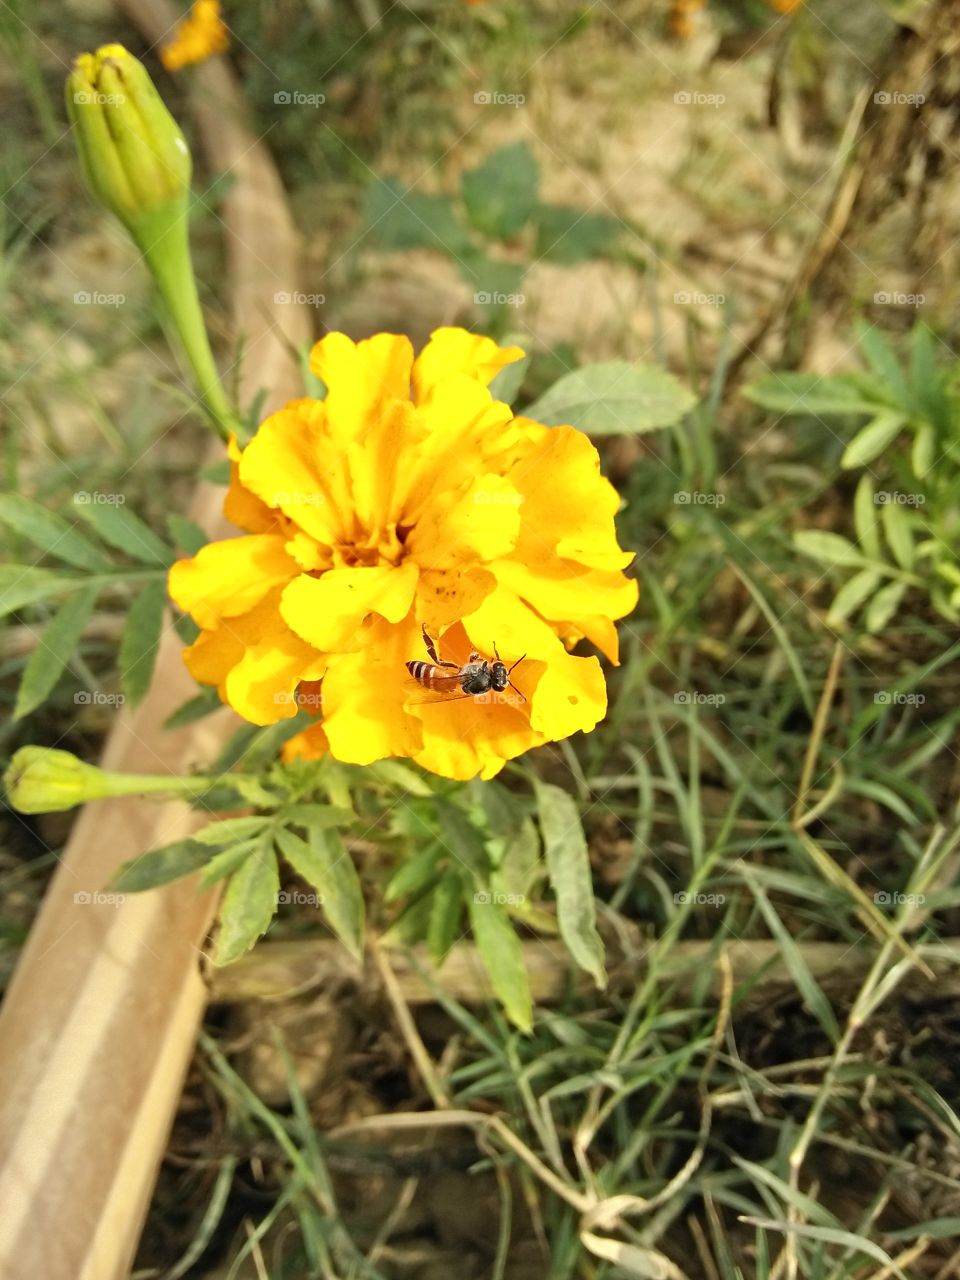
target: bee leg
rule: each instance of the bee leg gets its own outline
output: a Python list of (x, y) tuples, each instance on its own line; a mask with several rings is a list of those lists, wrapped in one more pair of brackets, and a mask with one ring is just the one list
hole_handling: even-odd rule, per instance
[(434, 642), (427, 632), (425, 625), (422, 628), (423, 639), (429, 656), (432, 662), (436, 665), (460, 670), (458, 664), (452, 662), (440, 660), (438, 656), (436, 646)]

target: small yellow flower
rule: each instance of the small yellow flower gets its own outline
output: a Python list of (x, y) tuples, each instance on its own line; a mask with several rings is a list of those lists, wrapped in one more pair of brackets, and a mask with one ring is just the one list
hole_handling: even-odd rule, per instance
[[(498, 371), (524, 353), (459, 329), (439, 329), (416, 360), (409, 339), (385, 333), (356, 344), (341, 333), (330, 334), (314, 347), (309, 364), (328, 390), (325, 400), (300, 399), (268, 418), (242, 452), (231, 442), (232, 478), (224, 513), (247, 534), (211, 544), (170, 570), (170, 596), (202, 629), (185, 656), (189, 670), (249, 721), (263, 726), (322, 705), (322, 721), (289, 744), (287, 754), (312, 756), (328, 751), (342, 762), (367, 763), (390, 756), (409, 756), (433, 772), (454, 778), (489, 777), (527, 749), (594, 727), (607, 710), (604, 676), (598, 659), (568, 652), (584, 637), (616, 663), (619, 645), (613, 621), (632, 610), (638, 586), (622, 573), (633, 557), (618, 547), (613, 523), (619, 495), (600, 473), (598, 454), (587, 437), (571, 427), (543, 427), (495, 400), (487, 387)], [(421, 629), (438, 639), (440, 659), (463, 664), (473, 648), (488, 660), (521, 661), (511, 675), (522, 699), (457, 697), (442, 701), (411, 683), (404, 665), (410, 660), (427, 659)]]
[(161, 49), (160, 56), (163, 66), (169, 71), (176, 71), (184, 66), (200, 62), (227, 49), (229, 42), (229, 31), (221, 17), (221, 6), (219, 0), (194, 0), (190, 13), (176, 26), (172, 40)]

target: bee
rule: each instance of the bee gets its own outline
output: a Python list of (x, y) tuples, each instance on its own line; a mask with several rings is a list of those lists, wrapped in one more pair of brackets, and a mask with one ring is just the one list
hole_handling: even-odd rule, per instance
[(525, 658), (525, 653), (508, 668), (494, 645), (495, 659), (492, 663), (475, 651), (471, 651), (467, 664), (461, 665), (440, 659), (435, 644), (424, 627), (421, 632), (430, 661), (412, 660), (405, 664), (411, 676), (424, 689), (447, 694), (458, 686), (460, 691), (449, 697), (430, 700), (440, 702), (504, 692), (509, 686), (526, 702), (525, 697), (510, 679), (510, 674)]

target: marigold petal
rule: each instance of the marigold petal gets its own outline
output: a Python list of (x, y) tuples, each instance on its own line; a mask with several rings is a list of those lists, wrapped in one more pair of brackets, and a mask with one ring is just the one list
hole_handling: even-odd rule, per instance
[(271, 415), (261, 426), (243, 452), (239, 465), (240, 482), (269, 507), (283, 513), (296, 526), (328, 547), (342, 540), (352, 523), (341, 511), (335, 497), (348, 494), (345, 483), (345, 459), (325, 447), (322, 436), (323, 406), (321, 402), (298, 401)]
[(413, 350), (409, 339), (403, 335), (379, 334), (356, 344), (343, 333), (330, 333), (315, 344), (310, 355), (309, 365), (312, 373), (323, 381), (327, 389), (325, 402), (326, 424), (332, 441), (340, 448), (347, 446), (366, 430), (386, 401), (409, 399)]
[(465, 374), (487, 386), (503, 367), (524, 357), (525, 353), (519, 346), (502, 348), (492, 339), (455, 327), (441, 327), (433, 332), (429, 341), (414, 363), (412, 376), (414, 399), (418, 404), (423, 404), (432, 397), (439, 384), (458, 373)]
[(408, 551), (420, 564), (430, 568), (450, 568), (472, 561), (487, 561), (506, 555), (515, 547), (520, 533), (522, 499), (512, 484), (494, 473), (478, 476), (459, 497), (448, 504), (437, 502), (431, 504), (407, 540)]
[(364, 764), (392, 756), (413, 757), (422, 746), (420, 721), (404, 711), (404, 700), (408, 693), (408, 683), (404, 662), (422, 652), (422, 642), (416, 622), (411, 615), (398, 625), (376, 619), (367, 631), (365, 647), (359, 652), (334, 655), (330, 659), (323, 687), (324, 727), (333, 757), (349, 763)]
[(478, 608), (486, 596), (496, 588), (497, 580), (493, 573), (478, 565), (448, 568), (421, 570), (417, 591), (417, 617), (431, 634), (436, 634)]
[(247, 646), (242, 658), (227, 675), (225, 685), (227, 701), (245, 719), (254, 724), (267, 725), (295, 716), (299, 709), (295, 695), (297, 687), (302, 680), (314, 680), (322, 677), (326, 669), (326, 658), (281, 624), (258, 643)]
[(323, 724), (317, 723), (309, 727), (286, 742), (282, 750), (282, 760), (287, 761), (297, 759), (316, 760), (330, 753), (330, 745)]
[(288, 585), (281, 598), (280, 613), (294, 632), (317, 649), (333, 653), (351, 651), (368, 642), (361, 628), (370, 614), (376, 614), (391, 622), (400, 622), (410, 612), (417, 586), (418, 570), (414, 561), (407, 561), (400, 567), (380, 566), (334, 569), (316, 577), (301, 575)]
[(236, 617), (249, 611), (277, 585), (288, 582), (300, 572), (298, 564), (284, 551), (284, 537), (270, 534), (253, 534), (208, 544), (194, 558), (177, 561), (169, 570), (168, 587), (171, 599), (204, 629), (212, 629), (223, 618)]

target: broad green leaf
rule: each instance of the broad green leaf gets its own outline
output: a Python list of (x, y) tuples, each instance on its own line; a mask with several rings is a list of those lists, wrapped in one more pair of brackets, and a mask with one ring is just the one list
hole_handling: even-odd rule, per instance
[(476, 249), (459, 256), (460, 274), (474, 291), (474, 305), (483, 307), (498, 308), (522, 305), (524, 299), (521, 290), (526, 267), (522, 264), (494, 259)]
[(128, 701), (134, 706), (138, 705), (150, 687), (161, 637), (166, 596), (166, 585), (161, 579), (147, 584), (133, 603), (129, 611), (119, 650), (118, 660), (121, 676), (121, 686)]
[(95, 573), (110, 571), (111, 562), (103, 551), (92, 543), (68, 521), (39, 504), (19, 494), (0, 495), (0, 522), (29, 541), (40, 550), (78, 568)]
[(881, 520), (885, 536), (899, 566), (908, 570), (912, 568), (915, 559), (913, 539), (914, 528), (912, 519), (900, 503), (888, 501), (881, 506)]
[(610, 361), (585, 366), (563, 377), (524, 411), (524, 415), (548, 425), (571, 425), (592, 434), (635, 434), (667, 427), (675, 423), (696, 404), (696, 397), (671, 374), (653, 365), (635, 365), (620, 361)]
[(883, 559), (880, 534), (878, 508), (876, 502), (876, 491), (872, 476), (867, 473), (861, 477), (856, 490), (854, 500), (854, 521), (857, 537), (864, 554), (871, 560), (879, 561)]
[(826, 620), (829, 626), (836, 626), (842, 623), (864, 603), (878, 588), (883, 578), (877, 570), (866, 568), (856, 573), (838, 591), (830, 607)]
[(537, 206), (539, 179), (537, 161), (525, 140), (499, 148), (475, 169), (467, 172), (462, 177), (461, 192), (468, 215), (473, 226), (483, 234), (494, 239), (508, 240), (520, 233), (530, 220)]
[(858, 431), (847, 447), (841, 459), (841, 468), (848, 469), (864, 466), (880, 455), (901, 432), (906, 422), (906, 418), (903, 414), (893, 410), (888, 410), (879, 414), (869, 423)]
[[(143, 563), (166, 566), (173, 562), (174, 554), (140, 517), (136, 515), (123, 503), (110, 503), (91, 501), (81, 502), (78, 495), (74, 502), (74, 510), (92, 526), (104, 541)], [(93, 495), (85, 495), (88, 499)]]
[(548, 204), (539, 206), (536, 212), (537, 228), (536, 257), (569, 265), (602, 255), (624, 227), (618, 220), (605, 214), (590, 213), (573, 207)]
[(183, 727), (217, 710), (224, 705), (219, 698), (216, 688), (205, 688), (199, 693), (182, 704), (164, 721), (163, 728), (168, 730)]
[(426, 797), (433, 795), (433, 789), (428, 779), (413, 768), (396, 760), (383, 760), (364, 767), (364, 777), (413, 796)]
[(78, 576), (65, 576), (46, 569), (14, 564), (0, 565), (0, 618), (16, 612), (28, 605), (81, 588), (84, 584), (84, 579)]
[(485, 835), (471, 822), (464, 809), (457, 804), (438, 795), (433, 804), (439, 828), (439, 840), (451, 857), (471, 872), (478, 885), (486, 883), (490, 868), (489, 858), (485, 846)]
[(235, 873), (249, 857), (272, 856), (271, 841), (262, 837), (257, 837), (232, 843), (228, 846), (211, 855), (208, 850), (208, 860), (200, 871), (199, 887), (203, 890), (208, 889), (221, 880)]
[(907, 589), (907, 583), (895, 581), (882, 588), (873, 598), (866, 612), (865, 619), (865, 626), (871, 634), (879, 632), (885, 627), (896, 612)]
[(864, 566), (864, 557), (855, 545), (843, 536), (825, 530), (801, 530), (794, 535), (794, 543), (801, 552), (827, 565), (845, 565)]
[(884, 388), (889, 391), (890, 399), (902, 409), (908, 412), (912, 409), (908, 384), (894, 349), (881, 331), (874, 326), (861, 325), (859, 335), (861, 346), (870, 368)]
[(209, 541), (207, 534), (197, 523), (184, 517), (178, 513), (171, 513), (167, 518), (167, 525), (173, 544), (191, 556), (196, 555)]
[(238, 841), (244, 841), (261, 834), (272, 819), (264, 816), (241, 816), (211, 823), (197, 832), (191, 839), (207, 847), (222, 847)]
[(246, 859), (229, 880), (220, 911), (220, 925), (214, 952), (214, 963), (224, 966), (244, 955), (267, 930), (276, 912), (279, 887), (279, 878), (276, 857), (271, 849), (263, 849)]
[(169, 883), (198, 871), (209, 859), (209, 850), (188, 838), (151, 851), (122, 865), (111, 881), (110, 888), (122, 892), (140, 892)]
[(531, 356), (525, 356), (501, 369), (489, 385), (490, 392), (494, 399), (502, 403), (513, 405), (521, 389), (531, 362)]
[(45, 628), (27, 662), (19, 685), (13, 719), (18, 719), (32, 711), (47, 698), (77, 649), (97, 598), (99, 587), (89, 586), (82, 589), (64, 603)]
[(442, 854), (442, 848), (438, 843), (419, 852), (405, 862), (392, 877), (384, 890), (384, 901), (391, 902), (416, 892), (433, 881), (437, 874), (437, 865)]
[(822, 376), (817, 374), (784, 372), (767, 375), (744, 388), (743, 394), (748, 400), (769, 411), (785, 415), (828, 416), (862, 414), (873, 416), (884, 407), (882, 401), (866, 393), (860, 380), (850, 375)]
[(424, 195), (412, 193), (395, 181), (378, 179), (367, 188), (364, 204), (368, 232), (385, 251), (398, 251), (417, 248), (429, 248), (445, 252), (454, 257), (460, 257), (473, 249), (468, 230), (459, 221), (449, 198), (437, 195)]
[(490, 893), (477, 892), (467, 895), (469, 918), (478, 951), (490, 978), (493, 989), (511, 1021), (521, 1030), (528, 1033), (532, 1030), (533, 1010), (529, 982), (525, 966), (522, 945), (504, 909), (492, 901)]
[(535, 780), (534, 787), (550, 882), (556, 896), (559, 931), (576, 964), (593, 976), (598, 988), (606, 984), (603, 944), (596, 929), (596, 912), (588, 850), (576, 802), (569, 794), (556, 786)]
[(538, 832), (532, 819), (527, 816), (516, 831), (504, 838), (504, 850), (495, 874), (491, 877), (492, 883), (506, 894), (525, 898), (529, 894), (534, 883), (543, 870)]
[(460, 935), (463, 900), (463, 880), (454, 870), (448, 870), (441, 878), (432, 895), (432, 904), (427, 933), (427, 943), (430, 956), (437, 965), (442, 964), (452, 946)]
[(353, 861), (337, 831), (315, 828), (310, 829), (306, 842), (289, 829), (281, 828), (277, 833), (277, 843), (285, 859), (302, 878), (317, 889), (320, 895), (323, 913), (333, 932), (356, 958), (362, 958), (365, 912), (362, 888)]
[(355, 821), (357, 815), (351, 810), (338, 805), (315, 803), (304, 803), (285, 806), (280, 816), (286, 825), (294, 825), (310, 828), (343, 826), (348, 825)]
[(925, 478), (933, 468), (936, 458), (936, 436), (933, 428), (930, 424), (926, 423), (919, 427), (915, 435), (911, 452), (911, 463), (914, 474), (920, 479)]

